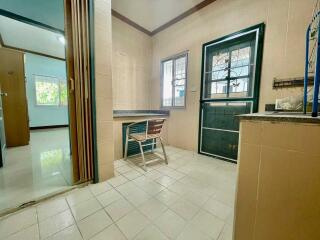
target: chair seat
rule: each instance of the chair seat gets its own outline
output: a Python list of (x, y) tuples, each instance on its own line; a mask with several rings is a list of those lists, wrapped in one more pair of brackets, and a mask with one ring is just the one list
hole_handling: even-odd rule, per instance
[(147, 137), (145, 133), (133, 133), (129, 135), (131, 139), (132, 138), (136, 140), (137, 141), (141, 141), (139, 142), (145, 141), (151, 139), (159, 138), (160, 136), (160, 134), (147, 134)]

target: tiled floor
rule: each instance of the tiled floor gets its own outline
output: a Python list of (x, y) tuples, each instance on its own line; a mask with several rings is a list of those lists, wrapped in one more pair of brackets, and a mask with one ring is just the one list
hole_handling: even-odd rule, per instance
[(185, 240), (232, 240), (233, 207), (236, 177), (236, 165), (186, 151), (171, 147), (167, 147), (169, 158), (169, 165), (159, 164), (152, 166), (146, 172), (125, 161), (121, 160), (115, 162), (117, 176), (105, 182), (75, 190), (65, 195), (33, 207), (30, 207), (4, 219), (0, 220), (0, 239), (15, 240), (19, 239), (78, 240), (84, 239), (99, 240), (124, 240), (128, 239), (141, 240), (166, 240), (170, 239)]
[(71, 177), (71, 168), (69, 144), (69, 137), (68, 128), (57, 128), (59, 129), (39, 130), (32, 130), (30, 134), (30, 144), (26, 146), (10, 148), (6, 149), (6, 160), (3, 168), (0, 168), (0, 212), (8, 208), (16, 207), (21, 204), (55, 192), (69, 188)]

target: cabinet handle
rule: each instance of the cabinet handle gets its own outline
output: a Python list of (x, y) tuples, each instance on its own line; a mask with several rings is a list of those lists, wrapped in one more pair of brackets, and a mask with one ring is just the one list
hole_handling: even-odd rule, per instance
[(70, 91), (74, 91), (75, 87), (74, 79), (72, 78), (70, 78)]

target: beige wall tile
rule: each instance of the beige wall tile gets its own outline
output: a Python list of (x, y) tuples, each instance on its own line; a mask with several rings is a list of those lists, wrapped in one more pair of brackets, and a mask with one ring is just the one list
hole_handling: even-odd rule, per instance
[(112, 65), (111, 67), (112, 59), (111, 14), (111, 0), (95, 0), (94, 4), (95, 38), (95, 58), (96, 102), (97, 140), (98, 162), (99, 181), (103, 181), (113, 176), (114, 143), (113, 142), (113, 114), (112, 91)]
[(150, 86), (152, 54), (152, 42), (151, 37), (135, 29), (113, 16), (112, 21), (113, 45), (113, 100), (113, 107), (117, 110), (139, 110), (150, 109)]

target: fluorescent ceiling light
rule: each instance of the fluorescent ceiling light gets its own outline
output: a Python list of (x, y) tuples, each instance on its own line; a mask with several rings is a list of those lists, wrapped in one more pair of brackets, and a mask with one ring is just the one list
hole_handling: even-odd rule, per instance
[(65, 44), (65, 40), (64, 36), (60, 35), (58, 37), (57, 35), (57, 40), (63, 44), (64, 46)]

